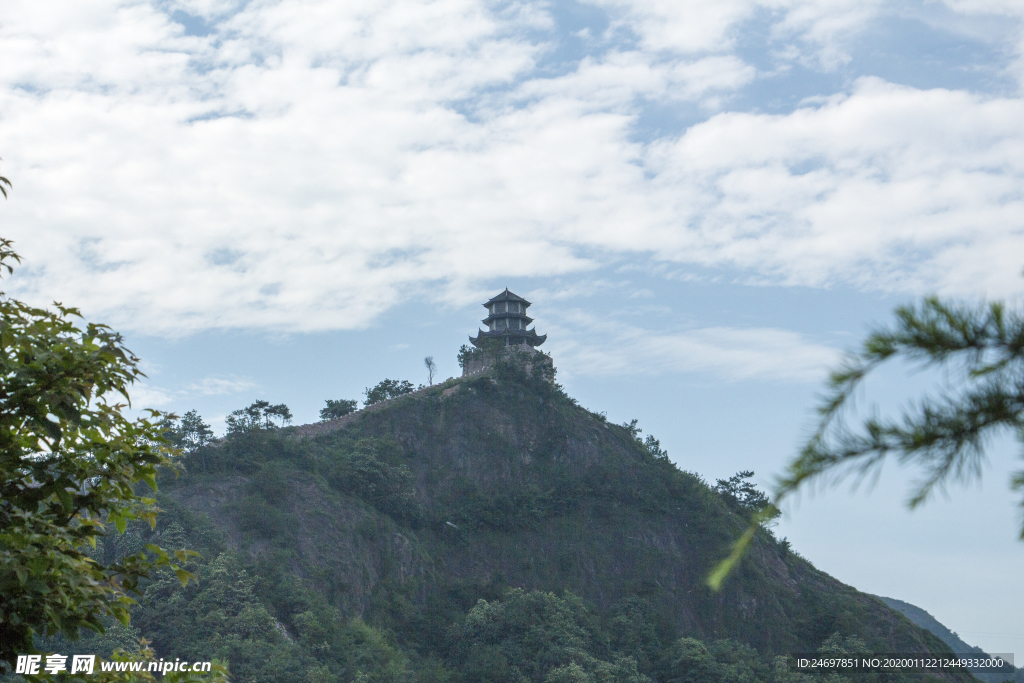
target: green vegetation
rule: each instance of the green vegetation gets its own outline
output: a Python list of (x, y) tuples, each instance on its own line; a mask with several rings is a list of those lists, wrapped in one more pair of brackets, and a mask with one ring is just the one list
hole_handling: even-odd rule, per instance
[(412, 383), (406, 380), (397, 380), (385, 379), (372, 388), (365, 389), (365, 405), (368, 406), (388, 400), (410, 393), (414, 390)]
[[(139, 519), (155, 525), (154, 501), (140, 494), (138, 485), (144, 482), (155, 491), (158, 468), (174, 464), (164, 446), (164, 417), (152, 411), (149, 417), (130, 421), (122, 413), (130, 385), (141, 376), (135, 357), (123, 346), (122, 337), (103, 325), (76, 326), (72, 318), (81, 317), (77, 309), (55, 304), (54, 310), (35, 308), (0, 294), (0, 398), (0, 671), (13, 669), (18, 654), (35, 653), (34, 639), (61, 636), (77, 638), (82, 628), (105, 635), (115, 643), (122, 641), (104, 631), (116, 620), (127, 627), (132, 600), (127, 596), (158, 566), (168, 567), (175, 582), (185, 583), (191, 574), (172, 563), (170, 555), (156, 544), (127, 545), (116, 557), (103, 557), (92, 551), (100, 538), (124, 540), (128, 524)], [(0, 271), (12, 272), (11, 261), (20, 261), (9, 240), (0, 240)], [(121, 537), (103, 534), (112, 525)], [(177, 562), (186, 561), (187, 553), (176, 553)]]
[[(907, 503), (912, 509), (926, 501), (937, 487), (941, 489), (951, 482), (969, 483), (982, 475), (985, 442), (996, 433), (1011, 432), (1024, 441), (1024, 311), (1008, 311), (1001, 301), (973, 307), (928, 297), (918, 306), (901, 306), (895, 310), (895, 326), (870, 333), (859, 352), (850, 355), (830, 376), (827, 393), (818, 409), (820, 424), (797, 458), (789, 464), (774, 495), (776, 504), (814, 480), (834, 484), (852, 475), (860, 479), (879, 472), (888, 457), (923, 467), (925, 475)], [(946, 385), (912, 405), (898, 419), (874, 417), (864, 420), (859, 430), (850, 429), (844, 417), (855, 391), (871, 372), (886, 361), (899, 359), (942, 370)], [(709, 585), (718, 589), (743, 555), (757, 527), (777, 512), (772, 506), (755, 515), (746, 533), (736, 542), (730, 555), (709, 575)], [(1015, 473), (1009, 485), (1021, 494), (1024, 508), (1024, 470)], [(1019, 536), (1024, 541), (1024, 523)]]
[(210, 443), (213, 433), (210, 425), (204, 422), (195, 409), (185, 412), (183, 417), (179, 420), (172, 417), (168, 418), (163, 425), (166, 429), (164, 436), (171, 445), (186, 452), (191, 452)]
[[(934, 489), (952, 481), (970, 481), (981, 474), (986, 439), (995, 432), (1011, 431), (1024, 440), (1024, 312), (1010, 311), (1000, 302), (974, 307), (944, 302), (934, 297), (925, 299), (920, 306), (898, 307), (894, 328), (877, 330), (868, 337), (859, 353), (853, 355), (829, 377), (829, 392), (820, 407), (821, 425), (795, 461), (790, 465), (780, 485), (779, 496), (785, 496), (811, 480), (831, 477), (833, 481), (851, 473), (864, 476), (878, 469), (891, 453), (902, 462), (917, 464), (925, 469), (925, 477), (908, 502), (912, 508), (925, 501)], [(950, 370), (951, 385), (920, 401), (897, 419), (869, 418), (858, 433), (847, 428), (840, 417), (855, 389), (875, 367), (897, 358)], [(1011, 480), (1011, 486), (1024, 495), (1024, 470)]]
[(280, 420), (282, 427), (291, 421), (292, 415), (287, 405), (283, 404), (273, 405), (264, 400), (257, 400), (246, 408), (233, 411), (226, 419), (228, 434), (244, 434), (262, 430), (274, 429), (278, 427), (274, 420)]
[(338, 400), (327, 399), (325, 408), (321, 409), (319, 414), (321, 422), (339, 418), (354, 412), (357, 408), (358, 402), (355, 400), (348, 400), (344, 399)]
[(400, 396), (329, 432), (303, 440), (293, 428), (241, 430), (185, 454), (186, 474), (161, 477), (157, 528), (132, 523), (125, 535), (101, 538), (96, 550), (107, 560), (146, 542), (200, 552), (187, 566), (198, 579), (183, 587), (165, 572), (141, 584), (145, 599), (132, 608), (132, 624), (164, 658), (225, 658), (236, 681), (291, 681), (609, 682), (755, 681), (797, 683), (828, 679), (793, 672), (785, 654), (862, 644), (873, 651), (941, 651), (944, 645), (871, 597), (844, 586), (817, 571), (761, 526), (751, 542), (752, 550), (718, 594), (707, 589), (702, 580), (765, 500), (744, 471), (712, 488), (697, 475), (678, 469), (654, 437), (642, 435), (635, 422), (620, 427), (582, 409), (552, 381), (549, 367), (511, 353), (499, 357), (490, 372)]
[(501, 355), (508, 352), (501, 339), (487, 338), (480, 341), (481, 346), (472, 346), (463, 344), (460, 348), (457, 354), (457, 358), (460, 368), (465, 369), (467, 364), (472, 361), (488, 361), (488, 364), (495, 362)]
[[(932, 615), (920, 608), (900, 600), (878, 596), (877, 597), (888, 606), (904, 615), (915, 624), (933, 633), (951, 648), (953, 652), (979, 658), (989, 658), (988, 654), (978, 647), (968, 645), (955, 633), (936, 620)], [(1024, 669), (1018, 667), (1012, 675), (1005, 673), (975, 673), (976, 678), (985, 683), (1024, 683)]]
[[(2, 598), (5, 653), (26, 653), (32, 648), (125, 657), (226, 661), (238, 683), (478, 683), (658, 683), (758, 681), (780, 683), (846, 680), (792, 672), (788, 652), (942, 652), (946, 646), (879, 602), (821, 574), (761, 525), (748, 535), (751, 550), (716, 594), (702, 580), (748, 523), (772, 509), (744, 471), (712, 488), (700, 476), (677, 468), (655, 437), (584, 410), (554, 382), (553, 366), (525, 353), (496, 353), (487, 372), (411, 393), (412, 384), (388, 379), (367, 391), (367, 405), (389, 401), (313, 438), (300, 438), (286, 406), (259, 401), (230, 415), (228, 437), (211, 441), (209, 428), (197, 413), (129, 422), (103, 397), (123, 390), (139, 373), (116, 335), (97, 325), (80, 331), (65, 320), (72, 308), (49, 314), (4, 299), (5, 385), (2, 518)], [(185, 468), (172, 470), (161, 443), (178, 444)], [(134, 487), (143, 481), (154, 487), (161, 514)], [(926, 677), (867, 675), (862, 681), (922, 680)], [(137, 605), (122, 600), (122, 587), (141, 593)], [(344, 411), (350, 402), (337, 401), (326, 410)], [(186, 565), (175, 567), (166, 548)], [(959, 671), (944, 680), (969, 680)]]
[(464, 369), (470, 360), (482, 357), (483, 352), (480, 349), (464, 344), (460, 348), (457, 355), (457, 360), (460, 368)]
[(772, 505), (767, 495), (758, 489), (750, 480), (754, 475), (754, 471), (742, 471), (726, 480), (718, 479), (714, 489), (729, 505), (736, 513), (749, 518), (757, 518), (761, 524), (768, 524), (782, 513)]

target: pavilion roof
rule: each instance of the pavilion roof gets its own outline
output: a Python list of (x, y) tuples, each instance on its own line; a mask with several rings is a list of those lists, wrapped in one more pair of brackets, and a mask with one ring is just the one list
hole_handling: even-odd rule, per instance
[(483, 305), (486, 307), (495, 302), (508, 301), (515, 301), (522, 302), (527, 306), (532, 305), (527, 300), (511, 292), (506, 288), (502, 293), (490, 299)]
[(525, 330), (507, 330), (504, 329), (492, 331), (478, 330), (478, 335), (470, 338), (471, 343), (478, 346), (483, 340), (488, 338), (501, 339), (508, 337), (525, 339), (530, 346), (538, 346), (543, 344), (546, 339), (547, 335), (538, 335), (535, 329)]
[(523, 313), (498, 313), (489, 315), (481, 321), (485, 324), (488, 324), (495, 320), (502, 319), (518, 319), (522, 320), (524, 325), (528, 325), (533, 322), (533, 318), (530, 317)]

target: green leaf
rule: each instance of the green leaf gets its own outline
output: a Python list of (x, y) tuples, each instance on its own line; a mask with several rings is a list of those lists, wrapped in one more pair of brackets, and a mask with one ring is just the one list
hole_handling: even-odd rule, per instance
[(70, 492), (62, 488), (56, 492), (59, 499), (64, 510), (70, 511), (74, 509), (74, 503), (73, 498)]
[(182, 586), (186, 586), (189, 580), (194, 578), (194, 575), (186, 570), (180, 568), (176, 568), (175, 573), (180, 582), (181, 582)]

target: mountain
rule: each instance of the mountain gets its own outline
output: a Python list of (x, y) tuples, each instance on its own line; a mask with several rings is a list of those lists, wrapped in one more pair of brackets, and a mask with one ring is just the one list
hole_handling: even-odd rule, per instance
[[(557, 386), (543, 364), (526, 368), (510, 357), (479, 375), (447, 382), (329, 422), (275, 430), (253, 428), (188, 454), (184, 472), (162, 475), (158, 500), (162, 510), (155, 532), (141, 524), (100, 544), (96, 552), (108, 560), (152, 541), (201, 553), (191, 566), (197, 579), (183, 588), (173, 575), (159, 575), (146, 585), (131, 626), (165, 658), (228, 660), (234, 680), (313, 683), (329, 681), (580, 682), (843, 681), (847, 678), (791, 672), (785, 655), (805, 652), (839, 656), (866, 652), (949, 653), (946, 643), (878, 600), (834, 580), (763, 528), (721, 592), (710, 591), (704, 579), (749, 523), (749, 500), (709, 486), (699, 475), (677, 468), (652, 437), (642, 442), (634, 425), (615, 425), (581, 407)], [(958, 670), (935, 676), (857, 673), (856, 681), (974, 680)]]
[[(984, 658), (990, 657), (981, 648), (969, 645), (965, 642), (954, 632), (942, 624), (928, 612), (914, 605), (898, 599), (876, 596), (889, 607), (901, 613), (915, 624), (927, 630), (935, 635), (950, 647), (954, 653), (974, 655)], [(1015, 683), (1024, 683), (1024, 670), (1018, 668), (1012, 676), (1004, 674), (975, 674), (977, 678), (988, 683), (1001, 683), (1006, 680), (1011, 680)]]

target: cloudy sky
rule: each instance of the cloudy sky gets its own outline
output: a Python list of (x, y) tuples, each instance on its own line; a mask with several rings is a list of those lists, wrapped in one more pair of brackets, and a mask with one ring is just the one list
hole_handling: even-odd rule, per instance
[[(712, 480), (749, 468), (768, 483), (805, 436), (826, 369), (898, 304), (933, 292), (974, 301), (986, 296), (1018, 300), (1024, 281), (1024, 6), (1017, 0), (644, 0), (532, 1), (438, 0), (150, 0), (13, 1), (0, 16), (0, 171), (15, 183), (0, 220), (26, 261), (4, 290), (35, 302), (62, 301), (125, 332), (150, 374), (135, 402), (181, 412), (195, 407), (220, 429), (225, 414), (258, 398), (290, 404), (298, 422), (314, 421), (325, 398), (353, 398), (385, 376), (424, 381), (423, 356), (435, 356), (443, 378), (458, 373), (454, 354), (483, 315), (480, 303), (507, 286), (527, 298), (568, 391), (618, 423), (637, 417), (681, 465)], [(985, 482), (911, 514), (902, 507), (909, 472), (892, 471), (872, 492), (830, 491), (790, 508), (780, 530), (816, 565), (862, 590), (905, 599), (926, 609), (973, 644), (1024, 656), (1023, 544), (1014, 541), (1019, 517), (1006, 483), (1017, 457), (1011, 445), (996, 442)], [(879, 378), (873, 396), (895, 407), (910, 384), (898, 373)]]

